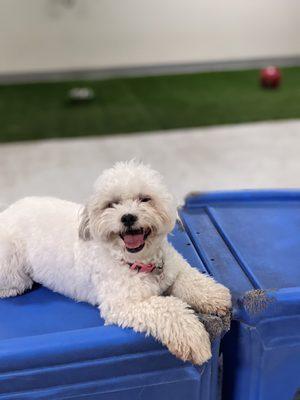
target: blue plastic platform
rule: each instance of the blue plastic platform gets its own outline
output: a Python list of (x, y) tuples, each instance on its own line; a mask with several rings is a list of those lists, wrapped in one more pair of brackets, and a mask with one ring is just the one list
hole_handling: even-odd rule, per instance
[[(195, 367), (188, 363), (184, 363), (171, 355), (167, 349), (153, 339), (134, 332), (130, 329), (122, 329), (116, 326), (104, 326), (96, 308), (84, 303), (78, 303), (36, 285), (33, 290), (21, 296), (0, 301), (0, 400), (34, 400), (38, 399), (49, 400), (53, 399), (68, 400), (136, 400), (164, 399), (177, 400), (215, 400), (217, 395), (217, 376), (219, 345), (218, 339), (213, 346), (213, 359), (202, 367)], [(203, 271), (204, 267), (186, 234), (177, 226), (170, 240), (192, 265)]]
[(300, 191), (246, 191), (190, 195), (180, 213), (184, 225), (207, 271), (219, 281), (231, 289), (235, 299), (234, 318), (231, 331), (224, 338), (222, 348), (224, 360), (223, 375), (223, 400), (293, 400), (300, 387)]

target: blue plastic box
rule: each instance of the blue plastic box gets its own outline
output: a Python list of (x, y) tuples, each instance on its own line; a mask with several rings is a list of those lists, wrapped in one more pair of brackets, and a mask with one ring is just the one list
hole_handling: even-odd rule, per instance
[(186, 200), (185, 205), (180, 212), (183, 223), (207, 271), (219, 281), (231, 289), (235, 299), (234, 320), (231, 331), (225, 336), (222, 344), (223, 358), (223, 400), (292, 400), (298, 398), (296, 394), (300, 388), (300, 191), (246, 191), (236, 192), (191, 195)]
[[(186, 400), (215, 400), (217, 395), (217, 376), (219, 349), (219, 340), (213, 344), (213, 359), (201, 367), (196, 367), (188, 363), (184, 363), (171, 355), (167, 349), (153, 339), (134, 332), (130, 329), (122, 329), (116, 326), (104, 326), (97, 309), (85, 303), (76, 303), (69, 299), (37, 286), (31, 291), (21, 296), (0, 301), (0, 400), (50, 400), (54, 399), (65, 400), (151, 400), (155, 399)], [(185, 232), (177, 228), (170, 240), (192, 265), (204, 270), (202, 263)]]

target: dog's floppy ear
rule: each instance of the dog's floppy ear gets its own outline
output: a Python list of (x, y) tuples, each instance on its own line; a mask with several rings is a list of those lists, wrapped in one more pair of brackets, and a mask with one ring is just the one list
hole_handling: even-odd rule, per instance
[(88, 207), (85, 207), (82, 212), (81, 215), (81, 219), (79, 227), (79, 238), (85, 241), (91, 240), (92, 239), (90, 231), (89, 223), (90, 221), (89, 214), (87, 208)]

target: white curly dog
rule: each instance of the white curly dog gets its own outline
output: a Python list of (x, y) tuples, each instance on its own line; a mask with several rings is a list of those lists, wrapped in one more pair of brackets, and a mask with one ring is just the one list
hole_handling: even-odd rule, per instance
[(0, 298), (19, 295), (31, 287), (34, 281), (78, 301), (85, 301), (98, 306), (106, 324), (117, 324), (123, 327), (131, 327), (136, 331), (150, 334), (167, 346), (172, 353), (183, 360), (199, 364), (206, 362), (212, 356), (209, 335), (193, 310), (223, 316), (231, 308), (231, 297), (228, 289), (190, 266), (184, 259), (167, 241), (167, 235), (174, 227), (177, 214), (172, 198), (166, 189), (159, 174), (141, 163), (131, 161), (117, 163), (113, 168), (105, 170), (95, 183), (94, 190), (85, 207), (74, 203), (54, 198), (30, 197), (16, 202), (0, 214)]

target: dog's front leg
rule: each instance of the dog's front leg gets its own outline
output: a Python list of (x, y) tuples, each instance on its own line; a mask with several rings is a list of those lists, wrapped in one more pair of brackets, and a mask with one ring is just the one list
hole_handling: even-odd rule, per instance
[(107, 303), (101, 303), (100, 312), (107, 323), (115, 323), (122, 327), (131, 327), (136, 331), (150, 334), (167, 346), (171, 353), (185, 361), (190, 361), (196, 364), (201, 364), (207, 361), (211, 356), (211, 350), (209, 336), (204, 327), (195, 314), (186, 303), (177, 298), (172, 296), (167, 297), (153, 296), (148, 299), (139, 302), (135, 302), (125, 299)]
[(192, 268), (183, 258), (183, 257), (172, 248), (171, 258), (167, 261), (177, 265), (175, 266), (179, 271), (176, 279), (171, 289), (171, 295), (178, 297), (187, 303), (198, 312), (210, 314), (215, 314), (219, 316), (223, 316), (227, 314), (231, 307), (231, 298), (230, 291), (225, 287), (217, 282), (209, 276), (199, 272), (196, 268)]

